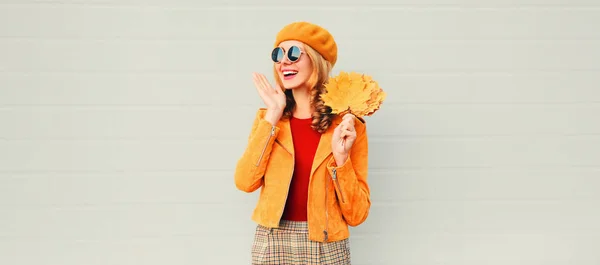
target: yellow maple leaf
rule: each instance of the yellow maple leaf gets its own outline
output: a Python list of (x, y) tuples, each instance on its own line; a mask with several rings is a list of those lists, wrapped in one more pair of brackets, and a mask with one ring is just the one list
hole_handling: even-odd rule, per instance
[(373, 80), (371, 76), (366, 75), (353, 72), (349, 73), (341, 72), (338, 76), (330, 77), (325, 86), (326, 92), (321, 95), (321, 99), (323, 100), (325, 105), (331, 107), (332, 113), (342, 115), (346, 113), (351, 113), (358, 117), (369, 116), (378, 110), (385, 99), (387, 95), (379, 86), (377, 82)]
[(371, 91), (371, 96), (368, 102), (367, 103), (368, 107), (365, 111), (365, 115), (368, 116), (372, 115), (374, 112), (378, 110), (380, 106), (387, 96), (387, 94), (378, 86), (377, 82), (373, 81), (372, 81), (367, 85), (371, 87), (367, 90)]

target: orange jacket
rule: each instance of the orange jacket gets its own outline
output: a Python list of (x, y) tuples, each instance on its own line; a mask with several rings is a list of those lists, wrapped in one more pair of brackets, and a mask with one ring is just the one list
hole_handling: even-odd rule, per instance
[[(368, 141), (364, 120), (356, 118), (355, 123), (357, 137), (351, 149), (348, 160), (342, 165), (337, 166), (330, 147), (334, 129), (341, 121), (341, 117), (336, 117), (328, 130), (322, 134), (315, 156), (309, 181), (308, 202), (308, 217), (309, 239), (321, 242), (325, 242), (341, 240), (349, 237), (349, 231), (348, 226), (356, 226), (364, 222), (368, 216), (371, 204), (370, 197), (370, 190), (367, 182), (368, 160)], [(263, 119), (267, 109), (261, 108), (256, 115), (245, 151), (237, 163), (234, 177), (236, 187), (240, 190), (247, 192), (252, 192), (262, 187), (257, 204), (253, 212), (251, 219), (261, 225), (272, 228), (277, 228), (284, 210), (290, 183), (294, 169), (294, 151), (290, 126), (288, 119), (282, 119), (274, 126), (267, 121)]]

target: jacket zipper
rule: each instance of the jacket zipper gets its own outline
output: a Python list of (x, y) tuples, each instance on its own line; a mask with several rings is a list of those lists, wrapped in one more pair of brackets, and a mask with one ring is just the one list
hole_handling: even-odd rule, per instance
[(295, 164), (294, 156), (292, 159), (292, 172), (288, 182), (288, 186), (287, 186), (285, 199), (282, 208), (281, 213), (279, 217), (280, 222), (282, 217), (284, 210), (285, 212), (285, 207), (288, 199), (289, 193), (289, 188), (291, 184), (291, 180), (293, 177), (294, 168)]
[[(292, 156), (292, 172), (290, 178), (290, 179), (288, 182), (288, 186), (284, 202), (283, 204), (281, 213), (279, 217), (279, 220), (281, 220), (281, 218), (285, 209), (285, 205), (286, 205), (289, 193), (289, 188), (291, 184), (291, 180), (293, 177), (294, 168), (295, 164), (295, 159), (293, 155)], [(280, 143), (278, 139), (275, 139), (275, 142), (281, 145), (281, 147), (289, 153), (291, 154), (291, 152), (283, 146), (284, 145)], [(274, 128), (273, 131), (271, 132), (274, 132)]]
[(341, 198), (342, 203), (345, 203), (345, 200), (340, 186), (337, 177), (337, 173), (336, 169), (333, 169), (332, 179), (333, 179)]
[(256, 161), (256, 166), (259, 166), (265, 152), (268, 144), (272, 136), (274, 135), (275, 131), (275, 126), (272, 126), (271, 131), (264, 146), (260, 156), (257, 162)]
[(329, 219), (328, 212), (328, 203), (327, 205), (328, 199), (328, 187), (329, 181), (327, 180), (325, 184), (326, 184), (325, 201), (325, 211), (326, 219), (325, 230), (323, 231), (324, 235), (324, 242), (327, 242), (328, 240), (328, 223)]

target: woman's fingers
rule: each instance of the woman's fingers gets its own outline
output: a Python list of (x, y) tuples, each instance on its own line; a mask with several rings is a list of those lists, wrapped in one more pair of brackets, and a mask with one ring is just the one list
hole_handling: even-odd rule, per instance
[(275, 86), (274, 88), (276, 92), (277, 93), (279, 94), (284, 93), (282, 89), (278, 83), (276, 82), (275, 81)]
[(354, 125), (354, 115), (350, 114), (345, 114), (342, 121), (336, 128), (337, 131), (336, 134), (339, 135), (337, 139), (338, 143), (346, 149), (348, 148), (346, 145), (348, 140), (352, 142), (353, 142), (353, 139), (356, 135), (356, 133)]
[(254, 75), (253, 80), (254, 84), (256, 89), (259, 94), (259, 95), (263, 96), (264, 94), (264, 88), (263, 90), (262, 86), (256, 77)]
[(342, 132), (341, 130), (340, 138), (344, 139), (347, 135), (348, 136), (349, 131), (345, 130), (343, 130)]
[(263, 74), (257, 73), (253, 73), (253, 78), (255, 85), (256, 86), (264, 91), (264, 92), (269, 93), (281, 94), (283, 92), (280, 86), (276, 83), (276, 85), (272, 87), (268, 80)]
[(257, 73), (253, 73), (253, 79), (256, 86), (260, 89), (265, 90), (266, 87), (263, 79), (262, 74)]
[(265, 89), (266, 87), (264, 82), (263, 81), (262, 74), (257, 73), (256, 77), (257, 79), (257, 81), (262, 89)]
[(256, 80), (259, 85), (261, 88), (262, 89), (266, 88), (265, 87), (262, 79), (261, 74), (256, 73)]
[(255, 85), (258, 90), (264, 90), (264, 88), (259, 76), (257, 75), (259, 74), (253, 73), (253, 81)]
[(356, 116), (350, 113), (348, 113), (344, 115), (342, 119), (343, 121), (344, 122), (345, 122), (351, 126), (349, 127), (353, 127), (354, 125), (355, 117)]
[(273, 92), (273, 90), (271, 86), (266, 78), (262, 73), (261, 75), (260, 73), (259, 78), (263, 86), (263, 88), (269, 92)]
[(354, 131), (355, 130), (354, 126), (353, 121), (352, 119), (348, 120), (345, 120), (340, 123), (339, 128), (342, 130)]
[(337, 128), (340, 132), (340, 138), (343, 138), (348, 136), (352, 136), (356, 134), (355, 127), (351, 125), (350, 125), (346, 122), (342, 122)]

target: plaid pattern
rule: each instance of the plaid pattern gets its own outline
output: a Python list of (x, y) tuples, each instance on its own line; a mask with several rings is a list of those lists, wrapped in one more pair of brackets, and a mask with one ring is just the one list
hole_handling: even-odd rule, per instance
[(282, 220), (279, 228), (269, 228), (259, 225), (257, 226), (252, 249), (252, 265), (261, 265), (274, 264), (281, 265), (350, 265), (350, 252), (348, 239), (332, 242), (323, 243), (309, 240), (307, 222), (299, 222)]

